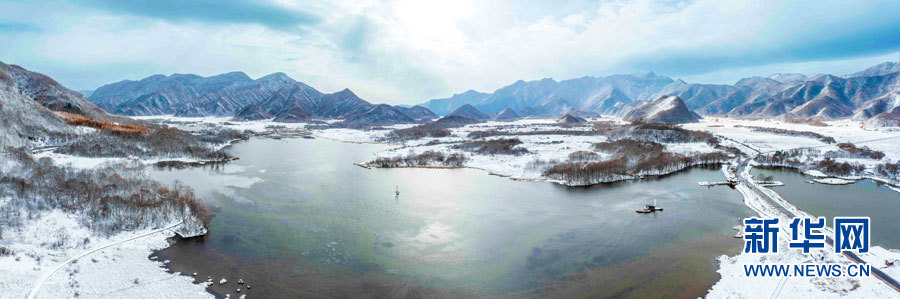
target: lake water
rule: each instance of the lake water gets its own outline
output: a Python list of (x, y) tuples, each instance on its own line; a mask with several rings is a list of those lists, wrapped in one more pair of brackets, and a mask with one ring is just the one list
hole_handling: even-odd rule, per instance
[(752, 168), (753, 175), (770, 175), (776, 180), (784, 182), (786, 186), (772, 188), (784, 198), (799, 208), (817, 217), (826, 217), (829, 226), (833, 226), (833, 216), (868, 216), (871, 220), (871, 241), (873, 245), (878, 245), (888, 248), (900, 248), (900, 225), (897, 225), (897, 213), (900, 209), (900, 194), (876, 182), (869, 180), (860, 180), (853, 184), (842, 185), (811, 184), (804, 182), (815, 178), (790, 169), (772, 168)]
[[(363, 169), (351, 163), (370, 160), (381, 145), (352, 144), (320, 139), (252, 140), (231, 147), (230, 152), (241, 159), (215, 169), (153, 170), (151, 176), (167, 183), (177, 179), (192, 187), (214, 212), (208, 236), (179, 240), (175, 245), (154, 254), (162, 260), (171, 260), (170, 270), (185, 273), (198, 272), (197, 280), (228, 278), (229, 284), (209, 288), (215, 295), (237, 294), (235, 281), (240, 277), (253, 288), (242, 292), (252, 298), (339, 297), (433, 297), (534, 296), (673, 297), (696, 298), (718, 280), (716, 256), (740, 252), (742, 240), (733, 238), (738, 219), (752, 214), (743, 204), (739, 193), (726, 187), (702, 188), (697, 182), (723, 179), (718, 169), (692, 169), (661, 178), (583, 188), (571, 188), (545, 182), (515, 181), (469, 169)], [(666, 210), (655, 214), (639, 214), (634, 211), (655, 200)], [(397, 185), (401, 195), (393, 195)]]

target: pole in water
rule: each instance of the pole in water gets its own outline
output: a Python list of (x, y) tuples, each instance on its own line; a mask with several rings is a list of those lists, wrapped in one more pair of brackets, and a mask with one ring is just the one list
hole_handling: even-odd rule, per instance
[(399, 191), (399, 187), (397, 184), (395, 187), (395, 195), (398, 196), (399, 196), (400, 192)]

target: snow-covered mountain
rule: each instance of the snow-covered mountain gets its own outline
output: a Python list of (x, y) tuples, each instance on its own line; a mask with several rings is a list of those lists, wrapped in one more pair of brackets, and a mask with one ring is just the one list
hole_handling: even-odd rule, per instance
[(847, 76), (848, 77), (863, 77), (876, 76), (888, 74), (893, 73), (900, 72), (900, 63), (890, 62), (886, 62), (870, 67), (864, 70)]
[(514, 120), (520, 118), (520, 116), (511, 108), (507, 107), (501, 111), (495, 116), (494, 115), (493, 120), (502, 121), (507, 121)]
[(123, 81), (103, 86), (92, 93), (91, 100), (117, 114), (130, 115), (151, 115), (172, 114), (185, 117), (210, 116), (233, 116), (235, 120), (254, 120), (270, 118), (283, 122), (296, 122), (316, 118), (344, 118), (352, 122), (379, 123), (406, 123), (421, 119), (430, 119), (438, 116), (422, 106), (404, 107), (372, 104), (360, 98), (348, 89), (329, 94), (325, 94), (306, 84), (296, 81), (282, 73), (275, 73), (254, 80), (240, 71), (208, 77), (194, 75), (176, 74), (170, 76), (156, 75), (137, 81)]
[(0, 72), (3, 80), (9, 89), (7, 92), (14, 93), (21, 93), (21, 95), (26, 97), (53, 111), (60, 111), (80, 114), (92, 119), (110, 121), (114, 119), (104, 111), (84, 98), (82, 94), (66, 88), (51, 78), (43, 74), (30, 71), (16, 65), (10, 65), (0, 62)]
[(699, 121), (700, 116), (689, 109), (684, 101), (677, 96), (662, 96), (657, 99), (642, 105), (632, 110), (625, 115), (623, 119), (627, 121), (635, 122), (658, 123), (686, 123)]
[(571, 114), (565, 114), (564, 116), (556, 120), (557, 123), (562, 124), (576, 124), (585, 123), (588, 121), (587, 120), (581, 117), (575, 116)]
[(476, 108), (468, 104), (466, 104), (461, 106), (448, 115), (454, 116), (458, 116), (470, 118), (478, 120), (487, 120), (491, 118), (491, 116), (480, 111)]
[[(641, 105), (664, 96), (677, 96), (691, 109), (701, 114), (751, 118), (810, 118), (832, 119), (850, 117), (864, 120), (886, 111), (883, 98), (900, 89), (900, 63), (887, 62), (847, 76), (820, 75), (808, 76), (802, 74), (784, 73), (763, 77), (746, 77), (731, 85), (690, 83), (649, 72), (598, 77), (587, 76), (560, 81), (547, 78), (531, 81), (520, 80), (489, 93), (483, 93), (471, 90), (442, 99), (434, 99), (413, 108), (393, 107), (413, 120), (433, 119), (439, 115), (446, 115), (466, 105), (486, 115), (497, 115), (508, 107), (519, 117), (554, 117), (570, 114), (586, 117), (600, 114), (623, 115)], [(113, 113), (129, 115), (172, 114), (180, 116), (233, 116), (247, 106), (255, 103), (263, 113), (254, 117), (269, 115), (281, 120), (297, 121), (312, 118), (342, 118), (368, 112), (376, 107), (347, 90), (326, 95), (307, 85), (278, 73), (253, 80), (240, 71), (208, 77), (179, 74), (169, 76), (155, 75), (139, 81), (123, 81), (100, 87), (90, 95), (91, 101)], [(390, 119), (394, 109), (380, 109), (372, 113), (387, 113), (376, 117), (350, 117), (355, 120), (376, 119)], [(481, 115), (466, 115), (478, 119), (490, 119)]]
[(625, 115), (632, 109), (662, 96), (678, 96), (687, 107), (704, 115), (719, 115), (736, 117), (759, 118), (780, 117), (784, 118), (811, 117), (826, 119), (853, 117), (864, 119), (886, 112), (883, 98), (900, 89), (900, 63), (887, 62), (847, 76), (821, 75), (814, 76), (792, 73), (780, 73), (765, 77), (750, 77), (741, 79), (733, 85), (703, 84), (689, 83), (649, 72), (633, 74), (619, 74), (603, 77), (587, 76), (558, 82), (549, 78), (532, 81), (519, 80), (488, 95), (471, 91), (445, 99), (432, 100), (423, 105), (442, 105), (436, 113), (441, 114), (463, 105), (470, 105), (488, 114), (496, 114), (508, 107), (521, 116), (558, 116), (567, 113), (579, 114), (594, 113), (613, 115)]
[(342, 118), (349, 122), (375, 124), (402, 123), (411, 123), (419, 120), (433, 118), (437, 116), (425, 107), (417, 106), (408, 108), (383, 104), (376, 105), (362, 99), (350, 90), (346, 89), (330, 94), (324, 94), (305, 84), (298, 82), (280, 88), (259, 105), (261, 114), (274, 116), (275, 121), (286, 122), (294, 122), (303, 121), (315, 118)]
[[(72, 128), (66, 124), (62, 118), (36, 100), (35, 96), (41, 95), (43, 88), (34, 88), (40, 86), (38, 82), (43, 82), (45, 86), (51, 86), (57, 90), (48, 94), (60, 94), (60, 98), (78, 93), (69, 94), (66, 89), (42, 74), (31, 72), (15, 65), (10, 65), (0, 62), (0, 122), (4, 126), (0, 131), (0, 146), (11, 146), (15, 147), (26, 146), (30, 142), (40, 140), (55, 133), (63, 133), (72, 132)], [(85, 102), (79, 93), (77, 97), (66, 98), (58, 101), (80, 104), (72, 107), (87, 107), (90, 112), (97, 106)], [(66, 107), (64, 106), (54, 105), (54, 107)]]
[(262, 120), (272, 118), (274, 117), (261, 109), (258, 105), (254, 104), (250, 104), (237, 112), (233, 118), (233, 120), (238, 121), (247, 121)]
[(346, 121), (357, 123), (382, 124), (413, 123), (416, 120), (408, 116), (398, 109), (397, 107), (385, 104), (378, 104), (380, 105), (375, 105), (369, 109), (363, 112), (350, 114), (351, 115), (346, 116)]
[(254, 80), (242, 72), (232, 72), (213, 76), (203, 77), (191, 74), (156, 75), (137, 81), (127, 80), (102, 86), (91, 93), (90, 100), (94, 103), (112, 113), (124, 115), (147, 115), (174, 114), (180, 116), (192, 116), (231, 115), (249, 104), (258, 104), (267, 98), (275, 91), (286, 85), (297, 82), (282, 73), (276, 73)]
[(433, 112), (425, 107), (417, 105), (416, 106), (408, 107), (401, 105), (393, 106), (404, 114), (415, 120), (429, 120), (439, 117)]
[(468, 90), (466, 92), (455, 94), (448, 98), (430, 100), (420, 105), (432, 111), (438, 115), (447, 115), (460, 106), (467, 104), (479, 104), (491, 94), (482, 93), (474, 90)]
[[(521, 116), (538, 116), (543, 117), (558, 116), (571, 112), (591, 112), (605, 114), (619, 113), (625, 103), (648, 100), (665, 87), (675, 81), (670, 78), (648, 72), (643, 73), (602, 77), (587, 76), (558, 82), (549, 78), (532, 81), (520, 80), (499, 89), (490, 94), (479, 93), (472, 91), (455, 95), (451, 98), (431, 100), (422, 105), (430, 108), (440, 115), (448, 113), (458, 107), (468, 104), (487, 114), (496, 114), (506, 108), (511, 108)], [(443, 106), (437, 107), (438, 102), (441, 105), (456, 105), (449, 107)]]

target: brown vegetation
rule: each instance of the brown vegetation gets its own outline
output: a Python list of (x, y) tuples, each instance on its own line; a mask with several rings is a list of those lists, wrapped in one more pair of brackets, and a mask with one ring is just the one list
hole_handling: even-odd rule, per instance
[(6, 84), (6, 85), (10, 85), (14, 84), (14, 81), (12, 77), (8, 74), (6, 72), (0, 71), (0, 82), (2, 82)]
[(838, 143), (837, 147), (846, 152), (850, 154), (851, 157), (858, 157), (879, 160), (885, 157), (885, 155), (882, 151), (873, 150), (865, 146), (861, 147), (857, 147), (851, 143)]
[(113, 123), (86, 118), (82, 115), (73, 113), (58, 111), (57, 115), (61, 116), (69, 125), (91, 127), (102, 131), (106, 131), (115, 134), (129, 135), (132, 134), (147, 134), (150, 130), (148, 127), (131, 124), (123, 124)]
[(876, 165), (875, 169), (875, 173), (880, 176), (893, 178), (895, 181), (900, 175), (900, 161), (893, 163), (884, 163)]
[(865, 168), (864, 165), (859, 164), (855, 163), (852, 164), (847, 162), (838, 162), (830, 158), (826, 158), (817, 163), (817, 169), (828, 174), (843, 176), (855, 175), (863, 172)]

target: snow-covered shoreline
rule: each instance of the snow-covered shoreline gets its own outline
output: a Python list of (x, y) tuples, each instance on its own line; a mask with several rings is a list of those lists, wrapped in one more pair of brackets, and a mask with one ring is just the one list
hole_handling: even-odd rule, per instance
[[(98, 236), (72, 216), (57, 209), (37, 216), (17, 230), (6, 230), (1, 244), (14, 252), (12, 256), (0, 256), (0, 272), (4, 273), (0, 283), (0, 298), (25, 298), (46, 274), (46, 280), (40, 288), (35, 290), (35, 298), (94, 298), (110, 296), (124, 298), (155, 298), (164, 297), (187, 298), (212, 298), (203, 284), (194, 284), (192, 278), (166, 272), (163, 261), (155, 261), (147, 258), (152, 252), (169, 246), (167, 238), (172, 237), (181, 226), (178, 222), (163, 226), (170, 229), (145, 229), (120, 233), (109, 237)], [(69, 260), (84, 254), (81, 258)]]
[[(94, 202), (86, 201), (69, 208), (49, 200), (48, 195), (31, 197), (33, 193), (4, 192), (0, 197), (0, 209), (10, 216), (0, 227), (0, 298), (97, 298), (104, 297), (127, 298), (213, 298), (204, 284), (194, 284), (192, 278), (166, 272), (163, 262), (149, 259), (151, 253), (169, 246), (168, 238), (174, 236), (191, 237), (206, 234), (206, 229), (200, 219), (184, 212), (193, 209), (186, 203), (182, 210), (177, 206), (171, 210), (157, 209), (150, 215), (147, 208), (119, 209), (125, 205), (114, 205), (105, 212), (95, 213), (86, 212), (81, 208), (103, 206)], [(28, 173), (35, 168), (24, 168), (22, 161), (50, 160), (56, 167), (44, 166), (41, 171), (49, 171), (54, 174), (71, 173), (88, 177), (101, 173), (120, 177), (118, 170), (127, 169), (125, 176), (132, 175), (129, 171), (142, 169), (136, 166), (175, 161), (179, 163), (199, 164), (213, 162), (189, 158), (165, 157), (146, 159), (80, 157), (52, 152), (54, 146), (21, 152), (29, 157), (23, 160), (7, 159), (6, 153), (0, 154), (0, 171), (10, 175), (3, 178), (32, 180)], [(105, 196), (130, 196), (124, 191), (136, 185), (149, 182), (133, 179), (115, 187), (120, 191), (100, 192)], [(58, 190), (77, 192), (84, 189), (52, 181), (33, 184), (49, 184)], [(122, 215), (138, 215), (126, 224), (119, 223), (113, 230), (107, 227)], [(96, 186), (104, 184), (94, 180), (87, 179), (79, 182)], [(158, 195), (152, 187), (145, 190), (152, 195)], [(219, 147), (229, 146), (233, 141)]]

